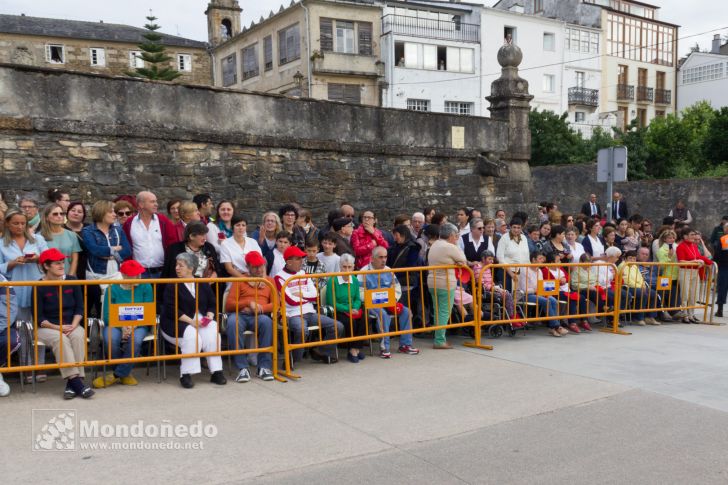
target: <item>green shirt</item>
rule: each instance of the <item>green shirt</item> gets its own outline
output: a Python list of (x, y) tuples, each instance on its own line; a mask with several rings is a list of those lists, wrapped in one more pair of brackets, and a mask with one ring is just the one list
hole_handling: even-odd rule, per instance
[(106, 291), (103, 307), (103, 319), (108, 325), (109, 319), (109, 307), (110, 303), (120, 304), (129, 303), (145, 303), (154, 302), (154, 293), (150, 284), (142, 284), (138, 285), (133, 288), (133, 294), (134, 298), (132, 300), (132, 290), (123, 288), (120, 284), (112, 284)]
[(80, 253), (81, 249), (78, 238), (74, 233), (64, 228), (61, 234), (53, 234), (52, 237), (47, 240), (47, 244), (48, 248), (56, 248), (67, 257), (64, 262), (64, 267), (66, 274), (69, 274), (71, 262), (71, 257), (73, 253)]
[[(335, 306), (337, 312), (345, 312), (349, 313), (362, 307), (362, 303), (359, 290), (359, 283), (356, 276), (350, 275), (350, 282), (344, 282), (342, 276), (331, 277), (327, 285), (326, 302), (327, 306)], [(335, 297), (335, 305), (334, 302), (334, 295)]]

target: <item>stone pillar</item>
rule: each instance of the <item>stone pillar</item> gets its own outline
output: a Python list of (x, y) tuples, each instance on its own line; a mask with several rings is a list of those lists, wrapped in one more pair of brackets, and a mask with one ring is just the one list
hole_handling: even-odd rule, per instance
[(531, 138), (528, 119), (530, 110), (530, 102), (534, 97), (528, 93), (528, 82), (518, 76), (518, 66), (522, 60), (523, 54), (518, 46), (511, 44), (506, 44), (499, 49), (497, 56), (498, 61), (502, 68), (502, 76), (491, 84), (491, 95), (486, 98), (490, 103), (491, 119), (508, 122), (509, 130), (508, 151), (500, 155), (501, 161), (507, 164), (508, 178), (523, 181), (530, 181), (530, 170), (528, 165), (531, 155)]

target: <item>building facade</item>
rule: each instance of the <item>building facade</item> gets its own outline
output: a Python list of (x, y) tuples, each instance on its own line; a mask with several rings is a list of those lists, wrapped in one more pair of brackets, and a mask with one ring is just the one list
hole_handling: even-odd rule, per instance
[(678, 112), (701, 101), (707, 101), (715, 110), (728, 105), (728, 43), (722, 44), (720, 35), (716, 34), (710, 52), (692, 51), (682, 63), (678, 71), (677, 90), (677, 106)]
[(213, 70), (214, 85), (224, 87), (370, 105), (380, 105), (383, 68), (380, 59), (381, 8), (368, 1), (353, 1), (302, 0), (256, 21), (240, 31), (235, 30), (240, 24), (240, 9), (236, 0), (218, 0), (210, 3), (207, 11)]
[(385, 88), (383, 92), (383, 106), (420, 111), (430, 111), (466, 115), (485, 116), (484, 95), (481, 88), (480, 7), (466, 4), (433, 1), (425, 2), (388, 1), (383, 4), (381, 17), (382, 33), (382, 59), (385, 71)]
[[(598, 118), (614, 114), (622, 128), (635, 118), (640, 126), (646, 126), (652, 119), (675, 111), (675, 70), (677, 63), (677, 46), (678, 26), (658, 19), (659, 7), (634, 0), (562, 0), (500, 0), (494, 7), (501, 9), (523, 8), (525, 13), (563, 20), (569, 30), (569, 51), (572, 46), (574, 29), (578, 31), (579, 43), (585, 42), (582, 33), (588, 32), (589, 43), (596, 28), (600, 33), (598, 47), (599, 53), (582, 58), (579, 62), (587, 61), (589, 57), (599, 58), (601, 75), (598, 97)], [(576, 118), (576, 109), (584, 106), (572, 104)], [(590, 97), (594, 92), (585, 92), (583, 96)]]
[[(138, 45), (145, 40), (141, 36), (148, 32), (144, 29), (126, 25), (33, 17), (22, 15), (0, 15), (0, 62), (39, 66), (49, 68), (118, 75), (123, 75), (127, 72), (144, 66), (144, 61), (138, 57), (141, 53)], [(169, 64), (183, 74), (174, 82), (211, 85), (211, 68), (206, 43), (166, 34), (160, 34), (167, 53), (172, 59)]]

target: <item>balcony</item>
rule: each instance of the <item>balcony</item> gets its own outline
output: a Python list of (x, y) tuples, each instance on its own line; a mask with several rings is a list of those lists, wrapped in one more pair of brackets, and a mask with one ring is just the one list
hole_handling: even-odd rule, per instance
[(399, 15), (389, 14), (382, 17), (382, 34), (391, 33), (415, 37), (442, 40), (478, 43), (480, 40), (480, 25), (476, 24), (470, 24), (457, 21), (450, 21), (421, 18)]
[(671, 90), (659, 89), (655, 89), (655, 104), (662, 104), (667, 105), (671, 104)]
[(598, 107), (599, 101), (599, 90), (595, 89), (589, 89), (581, 87), (572, 87), (568, 89), (568, 103), (571, 105), (578, 105), (594, 107)]
[(654, 100), (654, 89), (646, 86), (637, 86), (637, 102), (641, 102), (652, 103)]
[(617, 84), (617, 101), (634, 101), (634, 86), (625, 84)]
[(376, 56), (341, 53), (328, 51), (323, 53), (319, 53), (314, 57), (313, 66), (313, 70), (314, 74), (335, 75), (362, 77), (381, 77), (382, 73)]

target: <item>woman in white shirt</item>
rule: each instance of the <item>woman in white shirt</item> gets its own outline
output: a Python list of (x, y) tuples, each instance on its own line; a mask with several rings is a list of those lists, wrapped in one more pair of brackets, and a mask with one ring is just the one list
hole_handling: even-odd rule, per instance
[(230, 222), (233, 230), (232, 237), (223, 240), (220, 246), (220, 260), (231, 277), (241, 277), (245, 276), (249, 273), (245, 259), (245, 255), (252, 251), (256, 251), (261, 252), (261, 248), (255, 239), (246, 236), (247, 222), (241, 215), (234, 215)]
[(207, 225), (208, 228), (207, 241), (213, 245), (219, 257), (220, 256), (221, 244), (224, 241), (232, 237), (233, 230), (231, 221), (235, 211), (233, 203), (227, 200), (223, 200), (218, 203), (214, 222), (210, 221)]

